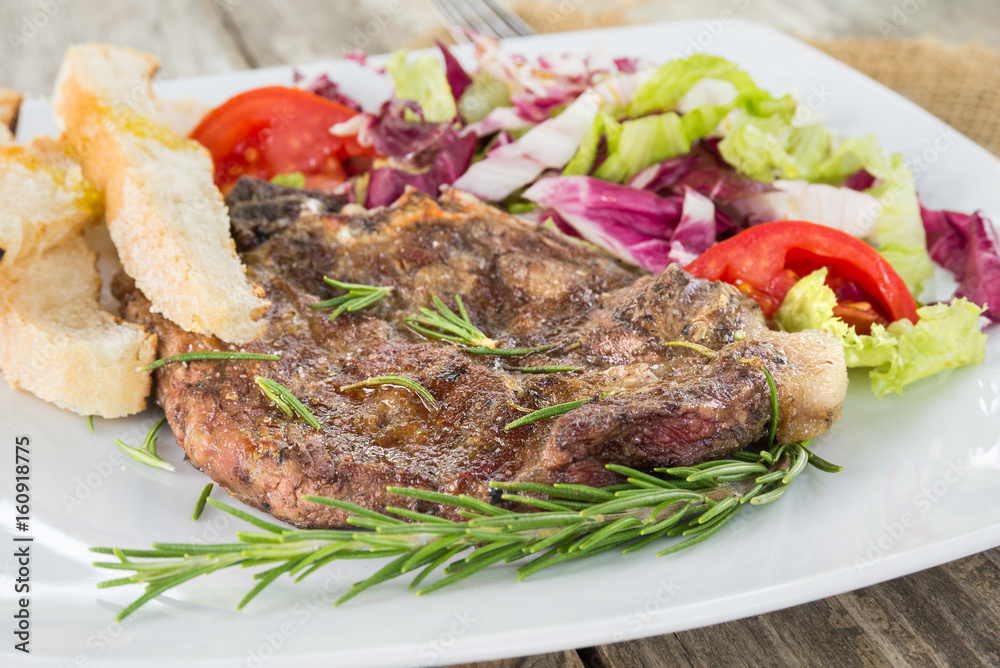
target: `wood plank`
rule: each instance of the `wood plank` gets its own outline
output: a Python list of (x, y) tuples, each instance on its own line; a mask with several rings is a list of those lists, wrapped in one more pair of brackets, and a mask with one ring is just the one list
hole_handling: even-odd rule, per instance
[[(642, 666), (670, 666), (674, 668), (693, 668), (696, 664), (692, 662), (684, 647), (672, 633), (641, 640), (624, 642), (598, 646), (579, 650), (579, 654), (589, 668), (620, 668)], [(741, 668), (748, 665), (744, 662), (729, 664), (733, 668)]]
[(350, 4), (333, 0), (301, 0), (292, 4), (271, 0), (241, 0), (225, 18), (230, 28), (238, 32), (245, 43), (252, 46), (252, 53), (247, 55), (256, 66), (303, 63), (324, 59), (339, 58), (352, 51), (360, 49), (373, 54), (386, 52), (401, 48), (413, 35), (430, 31), (438, 22), (425, 3), (413, 0), (367, 0)]
[(1000, 665), (1000, 548), (859, 591), (751, 618), (678, 633), (580, 650), (587, 664), (601, 668), (623, 668), (639, 665), (669, 665), (690, 666), (799, 665), (803, 666)]
[(1000, 646), (996, 640), (1000, 635), (1000, 623), (986, 615), (982, 605), (959, 588), (944, 569), (939, 567), (874, 587), (875, 591), (893, 606), (894, 614), (910, 624), (919, 638), (933, 650), (935, 658), (944, 666), (985, 664), (1000, 665)]
[(568, 651), (495, 661), (479, 662), (451, 667), (454, 668), (585, 668), (586, 665), (575, 651)]
[(247, 64), (224, 25), (214, 3), (233, 0), (172, 0), (168, 2), (133, 2), (129, 0), (102, 0), (99, 6), (85, 2), (52, 3), (51, 17), (36, 0), (4, 0), (0, 5), (0, 31), (6, 43), (0, 75), (0, 87), (12, 88), (33, 96), (50, 94), (63, 54), (69, 45), (87, 41), (97, 41), (138, 48), (156, 54), (162, 62), (161, 77), (179, 77), (246, 68)]

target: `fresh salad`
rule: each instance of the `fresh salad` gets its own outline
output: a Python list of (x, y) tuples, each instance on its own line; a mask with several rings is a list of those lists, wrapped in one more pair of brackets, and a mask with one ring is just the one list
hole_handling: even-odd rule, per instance
[[(436, 196), (445, 185), (465, 190), (511, 213), (605, 249), (628, 264), (656, 273), (677, 262), (698, 277), (729, 282), (759, 303), (772, 326), (789, 331), (824, 329), (842, 340), (848, 367), (868, 367), (873, 391), (880, 397), (945, 369), (981, 361), (986, 351), (982, 325), (1000, 322), (1000, 243), (995, 225), (983, 215), (927, 210), (920, 204), (912, 173), (900, 155), (887, 153), (874, 136), (843, 138), (821, 123), (803, 122), (793, 96), (776, 97), (758, 87), (744, 70), (721, 58), (701, 54), (656, 65), (637, 59), (562, 54), (531, 59), (501, 51), (498, 40), (473, 33), (476, 70), (466, 70), (443, 43), (438, 54), (397, 52), (372, 72), (390, 82), (395, 94), (376, 111), (366, 111), (326, 76), (291, 87), (272, 86), (241, 93), (210, 112), (192, 134), (214, 156), (216, 184), (225, 192), (244, 174), (292, 186), (327, 190), (366, 207), (389, 206), (410, 186)], [(924, 282), (932, 276), (935, 262), (955, 276), (958, 286), (951, 302), (919, 304)]]

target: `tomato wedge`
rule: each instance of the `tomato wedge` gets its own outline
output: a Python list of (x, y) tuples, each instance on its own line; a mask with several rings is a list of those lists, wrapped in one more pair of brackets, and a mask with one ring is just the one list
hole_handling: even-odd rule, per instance
[(339, 103), (299, 89), (273, 86), (253, 90), (237, 95), (210, 112), (190, 135), (205, 146), (212, 155), (215, 167), (215, 184), (226, 193), (241, 175), (269, 179), (278, 174), (301, 172), (305, 175), (307, 187), (329, 190), (347, 178), (345, 167), (363, 169), (366, 165), (351, 164), (359, 161), (363, 163), (374, 154), (373, 148), (360, 146), (356, 137), (340, 137), (329, 134), (330, 127), (355, 116), (358, 112)]
[(731, 283), (759, 302), (767, 318), (773, 316), (790, 288), (802, 277), (824, 266), (828, 268), (827, 284), (839, 294), (850, 294), (850, 298), (841, 298), (835, 313), (858, 327), (860, 333), (866, 333), (874, 322), (889, 322), (905, 318), (917, 323), (917, 305), (903, 280), (882, 256), (869, 245), (839, 230), (804, 221), (777, 221), (753, 227), (713, 246), (687, 266), (686, 270), (697, 277)]

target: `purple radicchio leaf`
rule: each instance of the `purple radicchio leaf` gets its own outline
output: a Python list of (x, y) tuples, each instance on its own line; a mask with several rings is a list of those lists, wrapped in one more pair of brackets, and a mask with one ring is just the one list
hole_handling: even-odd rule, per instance
[(928, 250), (933, 260), (954, 273), (959, 283), (955, 297), (965, 297), (988, 310), (983, 314), (993, 322), (1000, 322), (1000, 240), (993, 222), (978, 211), (970, 215), (947, 211), (935, 211), (920, 207), (927, 239)]
[(968, 231), (971, 215), (942, 210), (938, 211), (926, 209), (921, 205), (921, 215), (926, 235), (928, 252), (933, 260), (956, 275), (960, 280), (965, 271), (966, 257), (966, 248), (968, 240)]
[[(359, 112), (362, 112), (362, 106), (353, 98), (343, 93), (340, 89), (337, 83), (331, 80), (328, 75), (324, 73), (315, 78), (313, 81), (302, 89), (306, 91), (341, 104)], [(293, 79), (297, 84), (305, 77), (296, 71), (293, 74)]]
[(436, 44), (443, 56), (447, 81), (454, 99), (457, 105), (459, 100), (465, 91), (472, 83), (472, 79), (467, 73), (445, 44), (440, 40), (435, 40)]
[(714, 207), (709, 199), (690, 189), (685, 189), (684, 194), (664, 197), (645, 191), (584, 176), (542, 178), (523, 193), (524, 198), (557, 213), (553, 220), (557, 226), (568, 225), (584, 238), (624, 260), (655, 273), (662, 272), (670, 262), (686, 260), (714, 243), (715, 232)]
[(441, 186), (453, 183), (468, 167), (471, 162), (476, 146), (476, 135), (470, 135), (456, 136), (452, 142), (438, 151), (427, 169), (417, 172), (389, 167), (382, 167), (371, 170), (366, 203), (367, 208), (389, 205), (401, 196), (408, 185), (435, 197), (439, 195)]
[(1000, 241), (995, 227), (990, 220), (976, 212), (970, 219), (968, 229), (968, 242), (966, 248), (967, 260), (964, 275), (956, 292), (956, 297), (966, 297), (971, 301), (987, 309), (984, 314), (992, 323), (1000, 322)]
[(437, 123), (425, 121), (419, 104), (415, 101), (393, 99), (383, 103), (372, 131), (374, 148), (380, 154), (393, 157), (411, 167), (420, 168), (430, 165), (438, 153), (457, 141), (459, 132), (457, 123), (453, 120)]
[(843, 185), (848, 188), (859, 191), (864, 191), (874, 186), (879, 181), (876, 177), (863, 168), (848, 176)]

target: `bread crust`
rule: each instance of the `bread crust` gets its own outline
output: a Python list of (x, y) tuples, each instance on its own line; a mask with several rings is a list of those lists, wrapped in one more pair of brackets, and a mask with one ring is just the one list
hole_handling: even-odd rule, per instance
[(151, 386), (151, 373), (139, 370), (156, 358), (157, 337), (140, 326), (126, 322), (100, 309), (98, 302), (100, 279), (95, 265), (96, 255), (78, 234), (56, 246), (9, 264), (0, 271), (0, 367), (11, 386), (28, 391), (44, 400), (82, 415), (96, 415), (107, 418), (121, 417), (144, 411)]
[(107, 226), (124, 268), (151, 301), (155, 310), (189, 331), (213, 335), (230, 343), (246, 343), (261, 335), (267, 323), (262, 318), (268, 305), (261, 290), (248, 283), (229, 231), (229, 217), (221, 195), (213, 181), (214, 168), (210, 154), (196, 142), (180, 137), (162, 119), (161, 109), (149, 86), (158, 64), (152, 56), (135, 50), (92, 44), (70, 48), (58, 77), (54, 104), (88, 178), (105, 194)]

